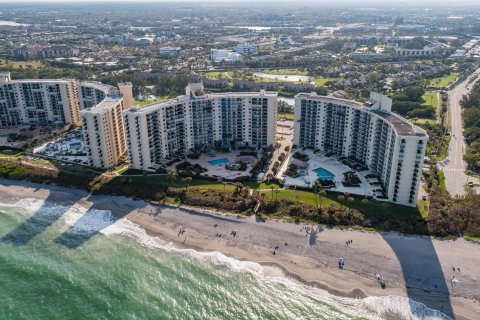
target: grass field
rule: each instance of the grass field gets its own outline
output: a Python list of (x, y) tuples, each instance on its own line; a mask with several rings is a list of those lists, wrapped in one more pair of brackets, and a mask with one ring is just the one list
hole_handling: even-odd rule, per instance
[(337, 78), (334, 78), (318, 77), (314, 77), (313, 80), (317, 86), (325, 86), (326, 83), (330, 81), (337, 81), (341, 79)]
[(44, 66), (40, 60), (23, 61), (7, 60), (2, 58), (1, 60), (0, 58), (0, 68), (3, 67), (7, 67), (10, 69), (40, 69)]
[(437, 109), (438, 103), (437, 92), (431, 91), (427, 91), (422, 97), (423, 101), (424, 99), (424, 104), (432, 107), (436, 109)]
[(419, 126), (426, 124), (432, 124), (432, 125), (436, 123), (436, 120), (432, 119), (422, 118), (418, 118), (420, 119), (417, 119), (413, 122), (417, 125), (421, 125)]
[(445, 87), (454, 82), (456, 78), (461, 74), (457, 72), (453, 72), (448, 75), (432, 79), (430, 81), (428, 85), (430, 87), (440, 89)]
[(280, 113), (276, 116), (279, 118), (287, 119), (289, 120), (293, 120), (294, 118), (294, 114), (292, 113)]
[[(354, 198), (354, 202), (347, 202), (346, 200), (340, 202), (337, 194), (329, 193), (324, 197), (320, 198), (312, 192), (308, 191), (287, 189), (281, 189), (277, 192), (273, 191), (273, 199), (281, 200), (282, 199), (297, 200), (310, 205), (318, 205), (321, 203), (321, 207), (327, 207), (333, 203), (336, 207), (341, 207), (345, 206), (356, 209), (364, 213), (366, 217), (382, 216), (395, 217), (402, 219), (414, 218), (419, 218), (422, 213), (416, 208), (413, 208), (375, 201), (370, 200), (366, 203), (362, 203), (362, 198)], [(261, 192), (266, 194), (266, 199), (271, 201), (272, 197), (272, 190), (265, 190)]]
[(134, 104), (135, 106), (139, 106), (139, 107), (154, 103), (164, 101), (169, 99), (173, 97), (167, 96), (163, 96), (165, 97), (160, 97), (155, 99), (142, 101), (135, 101)]
[(273, 69), (271, 70), (264, 70), (263, 73), (275, 75), (292, 75), (307, 76), (309, 72), (298, 69)]

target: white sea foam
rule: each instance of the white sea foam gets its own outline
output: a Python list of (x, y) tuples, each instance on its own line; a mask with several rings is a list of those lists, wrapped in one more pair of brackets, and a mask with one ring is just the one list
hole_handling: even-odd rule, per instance
[(440, 311), (428, 308), (422, 303), (417, 302), (411, 299), (397, 296), (374, 297), (373, 296), (363, 299), (363, 306), (380, 316), (390, 313), (397, 315), (403, 319), (437, 320), (438, 319), (446, 320), (451, 319)]
[(219, 266), (224, 266), (235, 272), (247, 272), (253, 275), (260, 281), (282, 283), (290, 288), (313, 297), (321, 297), (321, 299), (334, 305), (351, 309), (355, 309), (355, 316), (363, 316), (372, 319), (383, 319), (386, 314), (393, 314), (402, 319), (425, 320), (450, 319), (439, 311), (427, 308), (424, 304), (416, 302), (410, 299), (396, 296), (378, 297), (368, 297), (364, 299), (353, 299), (334, 296), (323, 290), (302, 284), (292, 279), (285, 277), (282, 271), (275, 267), (263, 266), (258, 263), (247, 261), (241, 261), (227, 256), (219, 252), (203, 252), (175, 247), (173, 243), (147, 234), (146, 230), (139, 225), (125, 218), (115, 219), (109, 210), (88, 209), (78, 205), (67, 207), (37, 199), (24, 198), (8, 205), (0, 202), (0, 206), (21, 208), (27, 212), (45, 215), (63, 215), (61, 220), (70, 231), (87, 233), (100, 232), (106, 236), (117, 235), (122, 235), (133, 239), (145, 247), (183, 254), (199, 261)]

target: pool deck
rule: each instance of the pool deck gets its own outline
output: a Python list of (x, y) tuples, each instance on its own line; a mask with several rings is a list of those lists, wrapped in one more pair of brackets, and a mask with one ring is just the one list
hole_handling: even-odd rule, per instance
[[(344, 173), (352, 170), (350, 167), (340, 162), (337, 157), (325, 157), (324, 153), (319, 152), (315, 153), (311, 150), (300, 150), (296, 149), (289, 156), (287, 165), (282, 166), (282, 170), (280, 171), (278, 176), (283, 178), (285, 181), (285, 186), (312, 187), (315, 180), (318, 180), (318, 174), (314, 170), (320, 167), (330, 172), (335, 175), (334, 182), (335, 180), (336, 187), (328, 189), (339, 192), (347, 192), (351, 194), (372, 196), (374, 195), (374, 186), (371, 185), (369, 180), (361, 173), (357, 171), (357, 175), (361, 182), (360, 187), (346, 187), (341, 183), (344, 177)], [(308, 167), (303, 170), (306, 170), (306, 175), (295, 178), (284, 176), (283, 174), (292, 158), (292, 154), (297, 151), (309, 155)]]
[[(237, 162), (237, 157), (241, 153), (238, 151), (234, 151), (229, 153), (215, 152), (215, 156), (211, 157), (205, 154), (201, 154), (199, 159), (191, 159), (187, 158), (184, 160), (194, 164), (196, 163), (203, 167), (209, 170), (201, 175), (206, 176), (232, 180), (241, 177), (246, 177), (250, 176), (250, 172), (254, 164), (248, 164), (246, 171), (231, 171), (226, 169), (225, 164), (213, 165), (210, 164), (209, 161), (225, 158), (229, 160), (227, 164), (232, 164)], [(178, 163), (178, 162), (167, 168), (169, 170), (173, 170)]]

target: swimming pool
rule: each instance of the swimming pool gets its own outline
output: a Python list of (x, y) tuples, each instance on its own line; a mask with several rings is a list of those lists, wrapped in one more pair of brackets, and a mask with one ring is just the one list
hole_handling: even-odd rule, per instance
[(323, 168), (319, 167), (319, 168), (312, 170), (316, 173), (317, 173), (319, 179), (322, 180), (333, 180), (335, 177), (336, 176), (327, 170)]
[(222, 158), (218, 159), (215, 159), (207, 162), (211, 165), (219, 165), (223, 164), (228, 163), (228, 159), (226, 158)]

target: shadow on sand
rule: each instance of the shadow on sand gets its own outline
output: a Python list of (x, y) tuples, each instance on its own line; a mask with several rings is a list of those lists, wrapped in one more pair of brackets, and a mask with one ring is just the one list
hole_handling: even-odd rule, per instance
[[(417, 237), (399, 236), (398, 234), (386, 233), (381, 233), (383, 238), (393, 250), (400, 263), (408, 297), (413, 300), (425, 304), (428, 308), (436, 309), (453, 319), (455, 319), (450, 299), (450, 295), (448, 285), (438, 257), (430, 237)], [(410, 301), (410, 308), (412, 313), (422, 319), (422, 309), (416, 304)]]

